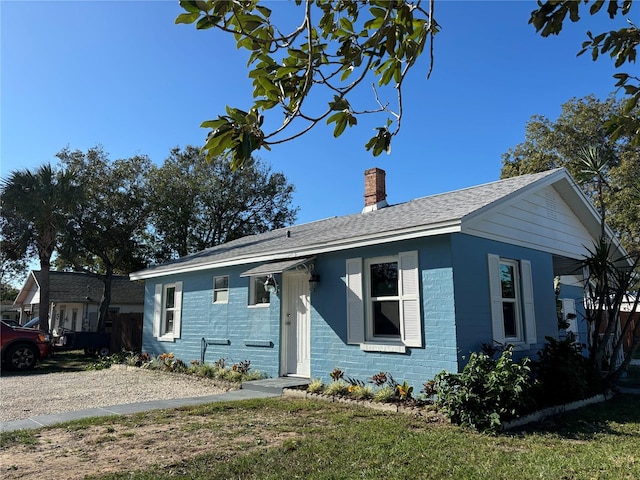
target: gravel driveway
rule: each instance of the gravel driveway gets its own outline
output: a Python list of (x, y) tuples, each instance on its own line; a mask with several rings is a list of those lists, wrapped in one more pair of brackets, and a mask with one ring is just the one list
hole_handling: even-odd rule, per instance
[(221, 393), (228, 390), (214, 384), (211, 380), (179, 374), (147, 370), (133, 367), (113, 366), (108, 369), (93, 371), (50, 373), (51, 374), (0, 377), (0, 421), (9, 421), (28, 418), (36, 415), (53, 414), (90, 408), (156, 400), (204, 396)]

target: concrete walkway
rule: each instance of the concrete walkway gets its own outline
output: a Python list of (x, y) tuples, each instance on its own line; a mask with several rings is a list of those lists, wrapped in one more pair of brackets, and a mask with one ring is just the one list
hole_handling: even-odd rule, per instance
[(241, 389), (208, 396), (161, 400), (94, 408), (48, 415), (41, 415), (12, 421), (0, 422), (0, 432), (7, 432), (24, 429), (35, 429), (60, 423), (94, 417), (133, 414), (147, 411), (200, 405), (210, 403), (265, 398), (272, 398), (281, 396), (284, 388), (290, 388), (304, 386), (309, 383), (307, 379), (300, 379), (289, 377), (280, 377), (282, 378), (267, 379), (248, 382), (243, 383)]

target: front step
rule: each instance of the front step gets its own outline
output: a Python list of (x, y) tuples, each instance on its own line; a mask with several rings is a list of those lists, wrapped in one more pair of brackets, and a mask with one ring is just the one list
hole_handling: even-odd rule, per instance
[(286, 377), (280, 377), (276, 378), (272, 378), (243, 382), (241, 388), (247, 390), (281, 395), (285, 388), (305, 387), (309, 384), (309, 380), (304, 378)]

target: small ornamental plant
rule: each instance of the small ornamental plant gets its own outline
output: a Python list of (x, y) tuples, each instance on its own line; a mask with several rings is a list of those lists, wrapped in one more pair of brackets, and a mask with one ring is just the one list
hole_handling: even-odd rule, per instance
[(246, 360), (227, 366), (227, 360), (222, 358), (213, 363), (202, 363), (198, 360), (192, 360), (188, 366), (181, 360), (176, 358), (172, 352), (160, 354), (156, 357), (151, 357), (147, 355), (147, 361), (139, 365), (143, 368), (173, 372), (184, 373), (217, 380), (237, 383), (265, 378), (259, 370), (250, 370), (251, 361)]
[(315, 379), (310, 382), (310, 383), (307, 388), (308, 392), (313, 393), (321, 393), (323, 392), (325, 387), (321, 379)]
[(324, 391), (325, 395), (336, 396), (344, 396), (348, 395), (350, 386), (348, 383), (341, 379), (333, 381), (328, 385), (327, 385)]
[(365, 400), (373, 398), (373, 390), (371, 386), (367, 385), (350, 385), (349, 390), (350, 395), (356, 399), (361, 400)]
[(373, 400), (378, 402), (387, 403), (393, 401), (396, 395), (396, 389), (388, 385), (384, 385), (374, 392), (373, 396)]
[(404, 401), (412, 399), (412, 397), (413, 387), (409, 385), (405, 380), (402, 385), (398, 385), (396, 388), (397, 393), (399, 398)]

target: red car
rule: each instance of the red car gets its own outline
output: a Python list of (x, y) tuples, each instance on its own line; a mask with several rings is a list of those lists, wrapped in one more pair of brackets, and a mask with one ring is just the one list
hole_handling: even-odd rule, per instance
[(49, 334), (42, 331), (29, 328), (11, 326), (2, 320), (0, 335), (0, 353), (2, 364), (16, 370), (28, 370), (34, 368), (37, 362), (48, 357), (51, 353), (51, 346)]

